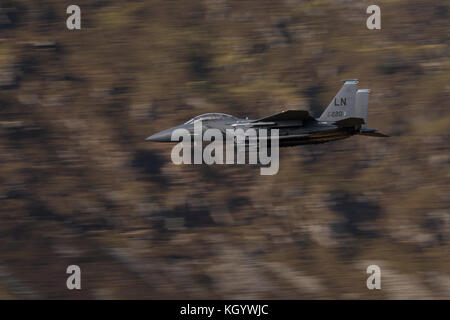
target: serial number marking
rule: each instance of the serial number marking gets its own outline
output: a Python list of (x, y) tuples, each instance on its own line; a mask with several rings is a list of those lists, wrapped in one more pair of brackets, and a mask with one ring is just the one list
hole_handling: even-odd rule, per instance
[(327, 116), (330, 117), (342, 117), (346, 115), (347, 114), (343, 111), (335, 111), (331, 112), (328, 112)]

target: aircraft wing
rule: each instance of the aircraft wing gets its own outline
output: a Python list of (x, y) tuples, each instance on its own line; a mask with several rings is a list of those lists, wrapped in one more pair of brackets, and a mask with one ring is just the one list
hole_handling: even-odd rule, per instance
[(279, 113), (275, 114), (262, 118), (253, 121), (253, 123), (257, 123), (261, 122), (266, 123), (274, 122), (277, 123), (283, 121), (298, 121), (305, 122), (303, 121), (314, 119), (307, 110), (287, 110)]
[(352, 127), (361, 125), (365, 123), (364, 120), (365, 119), (359, 118), (349, 117), (351, 118), (347, 118), (334, 122), (333, 124), (338, 126), (341, 127)]
[(377, 137), (389, 137), (389, 135), (384, 134), (375, 130), (370, 132), (368, 131), (363, 131), (357, 134), (361, 135)]

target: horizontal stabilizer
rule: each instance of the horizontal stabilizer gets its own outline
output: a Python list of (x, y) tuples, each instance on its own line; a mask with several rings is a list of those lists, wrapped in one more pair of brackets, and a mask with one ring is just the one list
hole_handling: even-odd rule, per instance
[(347, 118), (334, 122), (333, 124), (338, 126), (341, 127), (352, 127), (361, 125), (365, 123), (364, 120), (365, 119), (359, 118), (349, 117), (351, 118)]
[(389, 137), (389, 136), (377, 131), (376, 129), (372, 129), (362, 128), (361, 132), (358, 133), (358, 134), (367, 136), (380, 137)]
[(389, 135), (384, 134), (380, 132), (360, 132), (359, 134), (361, 135), (377, 137), (389, 137)]
[(314, 119), (307, 110), (288, 110), (272, 115), (253, 121), (256, 122), (267, 122), (288, 121), (305, 121), (310, 119)]

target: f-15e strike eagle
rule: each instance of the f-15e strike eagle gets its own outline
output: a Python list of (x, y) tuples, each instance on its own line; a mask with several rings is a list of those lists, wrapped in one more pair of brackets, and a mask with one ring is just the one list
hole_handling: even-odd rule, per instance
[(353, 135), (360, 135), (378, 137), (388, 137), (374, 129), (367, 128), (368, 100), (370, 89), (357, 89), (358, 79), (345, 80), (342, 87), (319, 118), (313, 118), (307, 110), (289, 110), (255, 120), (241, 119), (222, 113), (210, 113), (199, 115), (179, 126), (167, 129), (150, 136), (145, 140), (161, 142), (173, 142), (179, 140), (172, 140), (172, 131), (182, 128), (189, 131), (194, 136), (194, 124), (201, 120), (203, 130), (211, 128), (219, 129), (225, 137), (228, 129), (234, 130), (240, 128), (246, 130), (251, 128), (256, 129), (279, 129), (279, 147), (321, 143), (348, 138)]

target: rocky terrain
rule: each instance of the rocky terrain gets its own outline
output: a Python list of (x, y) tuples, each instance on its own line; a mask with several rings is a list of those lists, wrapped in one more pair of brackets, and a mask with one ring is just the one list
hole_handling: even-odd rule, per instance
[[(283, 0), (277, 1), (208, 0), (196, 1), (78, 0), (82, 18), (82, 30), (66, 29), (68, 3), (54, 0), (1, 0), (0, 11), (0, 298), (5, 299), (160, 299), (164, 298), (221, 299), (450, 299), (450, 101), (449, 1), (402, 0), (380, 1)], [(358, 136), (327, 144), (281, 149), (279, 174), (262, 177), (256, 165), (174, 165), (170, 159), (171, 146), (144, 141), (147, 136), (206, 112), (222, 112), (252, 119), (288, 109), (305, 109), (318, 116), (341, 86), (340, 79), (359, 78), (361, 88), (372, 88), (369, 105), (369, 126), (392, 136), (385, 139)], [(82, 290), (66, 289), (66, 268), (74, 263), (82, 269)], [(366, 267), (379, 264), (382, 274), (381, 290), (366, 289)], [(381, 30), (366, 29), (366, 8), (373, 3), (381, 7)]]

